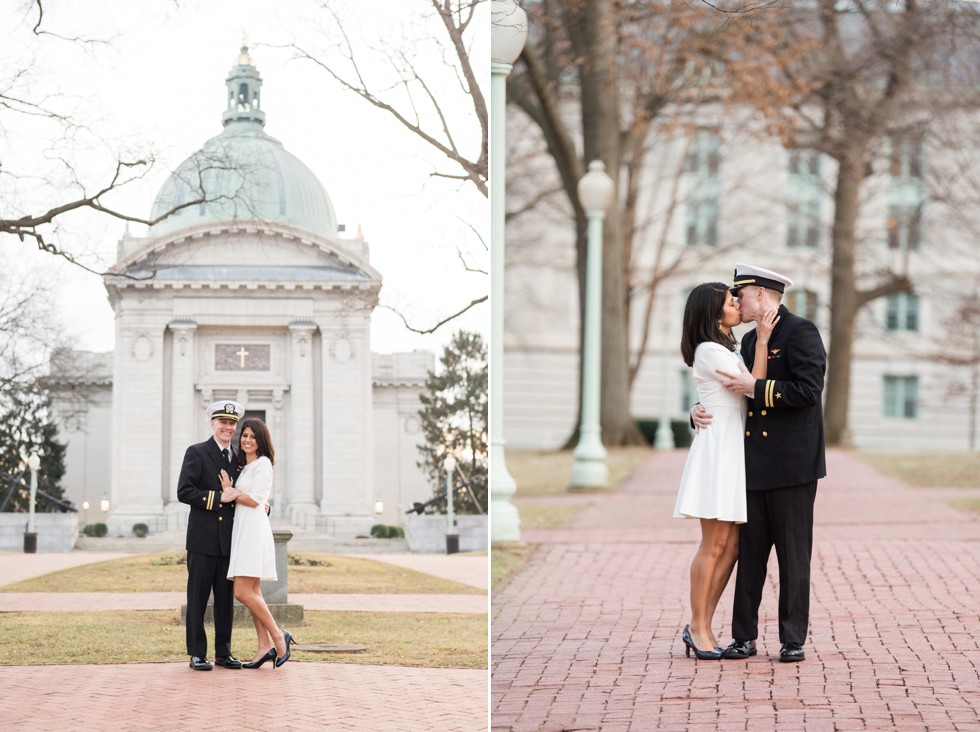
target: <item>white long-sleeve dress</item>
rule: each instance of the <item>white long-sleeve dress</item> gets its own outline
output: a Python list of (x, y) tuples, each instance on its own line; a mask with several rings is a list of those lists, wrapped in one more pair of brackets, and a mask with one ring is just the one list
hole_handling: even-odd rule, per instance
[(273, 467), (269, 458), (263, 456), (244, 466), (234, 486), (257, 502), (259, 506), (251, 507), (238, 503), (236, 507), (232, 533), (229, 567), (226, 578), (231, 579), (236, 576), (258, 577), (264, 580), (277, 580), (274, 543), (270, 521), (264, 507), (271, 494), (273, 479)]
[(740, 364), (744, 364), (741, 355), (713, 342), (702, 342), (696, 347), (693, 370), (700, 402), (712, 416), (711, 425), (695, 434), (680, 483), (674, 514), (677, 518), (703, 518), (745, 523), (747, 518), (744, 443), (747, 401), (744, 396), (731, 393), (723, 388), (725, 377), (717, 373), (716, 368), (731, 373), (738, 373)]

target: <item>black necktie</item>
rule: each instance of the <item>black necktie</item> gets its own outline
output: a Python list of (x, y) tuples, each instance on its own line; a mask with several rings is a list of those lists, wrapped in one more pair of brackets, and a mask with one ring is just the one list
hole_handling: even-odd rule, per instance
[(224, 457), (226, 462), (230, 464), (230, 459), (228, 447), (224, 449), (222, 449), (222, 453)]

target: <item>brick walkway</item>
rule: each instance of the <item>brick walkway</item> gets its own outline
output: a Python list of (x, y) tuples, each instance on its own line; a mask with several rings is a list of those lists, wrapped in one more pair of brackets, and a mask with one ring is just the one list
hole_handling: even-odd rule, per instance
[[(760, 614), (760, 655), (748, 661), (700, 662), (686, 658), (679, 634), (688, 616), (688, 568), (699, 534), (696, 522), (670, 519), (686, 451), (655, 454), (613, 494), (592, 494), (572, 528), (524, 532), (521, 538), (536, 545), (526, 566), (492, 596), (492, 729), (502, 731), (619, 730), (980, 730), (980, 520), (944, 503), (955, 491), (906, 488), (839, 450), (828, 454), (830, 478), (821, 481), (817, 496), (810, 639), (804, 664), (779, 664), (774, 556)], [(721, 641), (730, 638), (731, 584), (721, 600), (714, 627)], [(584, 500), (578, 495), (553, 497), (555, 502)], [(980, 489), (959, 491), (958, 495), (980, 497)]]
[(274, 671), (267, 665), (257, 671), (215, 669), (209, 672), (192, 672), (185, 663), (79, 666), (0, 667), (0, 727), (9, 730), (72, 732), (115, 730), (376, 730), (414, 732), (422, 730), (457, 730), (464, 732), (487, 729), (486, 671), (391, 667), (291, 662)]
[[(470, 732), (487, 729), (487, 670), (412, 668), (293, 661), (275, 672), (268, 664), (257, 672), (217, 669), (204, 673), (191, 671), (185, 663), (0, 667), (0, 729), (63, 730), (180, 730), (200, 728), (219, 730), (422, 730)], [(185, 593), (6, 593), (0, 593), (0, 611), (35, 612), (176, 609), (185, 601)], [(312, 610), (487, 613), (487, 595), (336, 595), (291, 593), (288, 598)], [(366, 557), (486, 588), (486, 556), (373, 555)], [(130, 555), (75, 552), (68, 554), (0, 554), (0, 586), (72, 566)]]

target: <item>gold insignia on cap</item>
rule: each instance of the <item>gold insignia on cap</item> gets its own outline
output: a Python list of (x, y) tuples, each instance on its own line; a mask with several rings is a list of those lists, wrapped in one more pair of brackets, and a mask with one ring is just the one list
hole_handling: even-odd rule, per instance
[(233, 404), (229, 403), (224, 405), (224, 409), (225, 413), (231, 414), (235, 414), (235, 407)]

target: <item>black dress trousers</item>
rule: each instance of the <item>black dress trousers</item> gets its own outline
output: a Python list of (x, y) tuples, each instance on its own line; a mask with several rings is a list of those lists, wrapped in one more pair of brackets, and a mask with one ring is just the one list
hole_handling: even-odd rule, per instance
[(213, 590), (214, 596), (215, 657), (226, 657), (231, 655), (230, 646), (233, 622), (233, 582), (227, 579), (229, 556), (216, 556), (188, 551), (187, 556), (188, 577), (187, 592), (186, 643), (188, 656), (207, 657), (208, 642), (205, 629), (204, 618), (209, 598)]
[(772, 489), (747, 491), (747, 523), (740, 525), (739, 538), (740, 544), (735, 587), (732, 628), (733, 637), (738, 640), (754, 640), (758, 638), (758, 613), (767, 574), (767, 566), (772, 547), (776, 549), (779, 572), (779, 638), (781, 643), (805, 643), (808, 629), (810, 582), (810, 567), (813, 533), (813, 512), (817, 483), (813, 481), (803, 485)]

